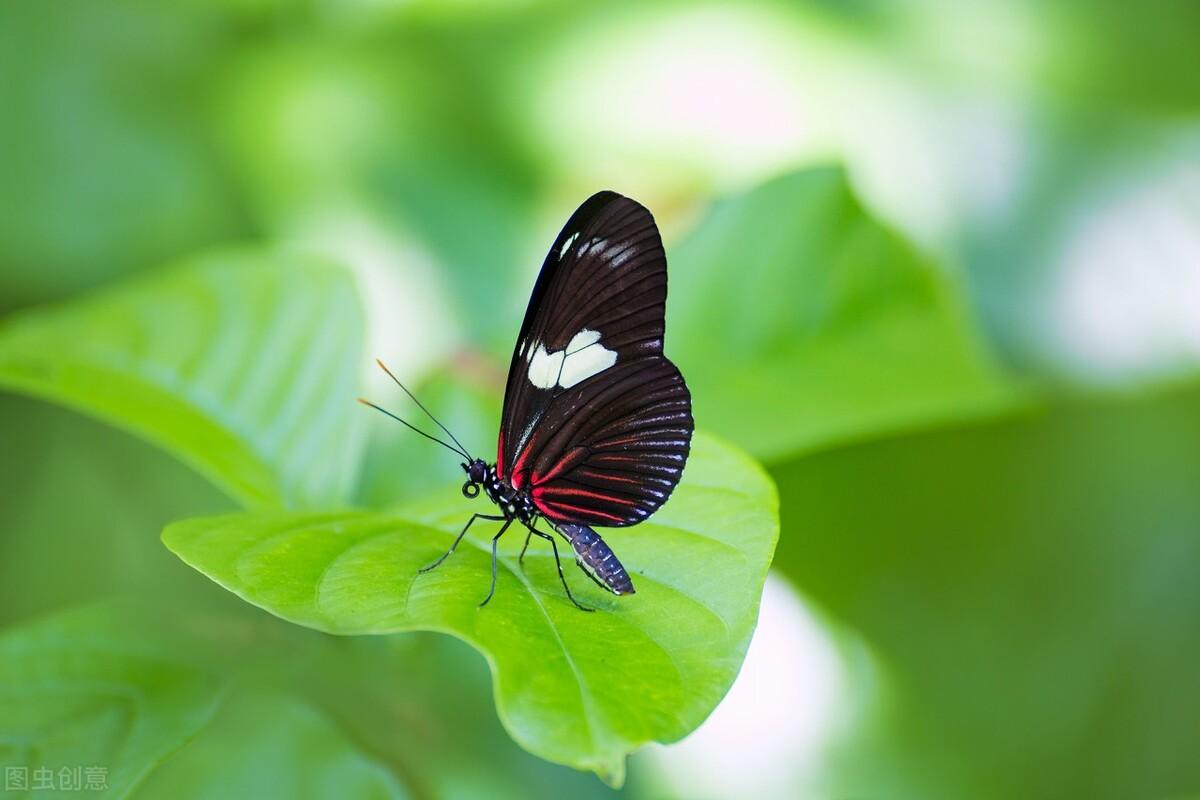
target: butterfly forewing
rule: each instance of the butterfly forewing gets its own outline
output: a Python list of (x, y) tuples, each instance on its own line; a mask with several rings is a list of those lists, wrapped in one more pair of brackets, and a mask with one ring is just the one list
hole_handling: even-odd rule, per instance
[(667, 275), (661, 239), (651, 214), (638, 203), (609, 191), (592, 196), (576, 211), (556, 239), (541, 269), (515, 348), (507, 384), (498, 449), (498, 473), (519, 489), (529, 489), (540, 511), (552, 520), (611, 526), (636, 524), (660, 506), (678, 483), (688, 452), (693, 425), (688, 391), (678, 370), (662, 354)]

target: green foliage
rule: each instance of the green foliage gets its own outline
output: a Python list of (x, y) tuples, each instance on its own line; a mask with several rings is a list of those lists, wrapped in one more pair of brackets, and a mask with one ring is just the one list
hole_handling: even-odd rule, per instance
[(0, 519), (6, 520), (10, 533), (0, 537), (0, 625), (14, 625), (59, 610), (121, 593), (170, 598), (172, 607), (212, 596), (204, 580), (194, 575), (158, 543), (155, 533), (184, 514), (229, 512), (234, 506), (217, 489), (164, 452), (103, 423), (35, 399), (4, 394), (0, 396), (0, 437), (6, 457), (0, 460)]
[(851, 193), (842, 169), (830, 168), (796, 172), (717, 205), (696, 231), (671, 252), (671, 299), (668, 316), (668, 348), (688, 379), (699, 423), (741, 443), (757, 456), (773, 461), (824, 445), (876, 435), (894, 429), (995, 412), (1015, 401), (1014, 391), (990, 362), (967, 323), (959, 299), (948, 280), (908, 244), (866, 214)]
[(778, 564), (841, 622), (862, 633), (889, 674), (889, 714), (873, 736), (858, 743), (837, 782), (848, 796), (1010, 798), (1173, 796), (1200, 782), (1200, 765), (1191, 749), (1200, 702), (1193, 690), (1200, 645), (1194, 618), (1200, 595), (1194, 571), (1200, 555), (1200, 385), (1169, 392), (1070, 405), (985, 423), (863, 444), (795, 461), (774, 471), (785, 499)]
[(52, 769), (99, 766), (110, 797), (176, 798), (184, 785), (190, 797), (335, 795), (343, 792), (354, 797), (406, 797), (397, 780), (323, 713), (294, 694), (243, 684), (241, 691), (231, 692), (231, 680), (197, 659), (186, 639), (160, 629), (164, 622), (122, 605), (89, 608), (14, 629), (0, 639), (0, 695), (5, 713), (0, 719), (0, 757), (5, 765)]
[[(288, 39), (243, 53), (221, 94), (222, 145), (246, 181), (249, 211), (256, 224), (281, 239), (308, 237), (314, 224), (368, 220), (383, 235), (437, 256), (437, 281), (446, 283), (447, 325), (463, 329), (473, 343), (511, 346), (509, 327), (519, 324), (529, 268), (523, 246), (536, 221), (532, 212), (535, 171), (500, 120), (490, 93), (461, 93), (456, 85), (494, 68), (475, 47), (463, 47), (458, 30), (431, 26), (387, 39), (336, 39), (298, 44)], [(454, 67), (450, 72), (429, 67), (453, 51)], [(323, 134), (314, 140), (297, 134), (297, 127), (319, 127)], [(482, 158), (478, 141), (489, 142), (488, 156)]]
[[(564, 602), (547, 552), (530, 557), (527, 571), (512, 569), (510, 552), (495, 602), (483, 613), (474, 607), (489, 578), (486, 549), (466, 548), (445, 568), (416, 582), (417, 568), (435, 558), (466, 514), (457, 492), (396, 518), (330, 513), (292, 516), (262, 513), (220, 522), (200, 521), (173, 526), (165, 538), (185, 559), (229, 588), (288, 619), (337, 633), (377, 633), (421, 629), (453, 632), (486, 653), (496, 672), (497, 700), (504, 721), (517, 740), (549, 759), (597, 771), (618, 784), (623, 778), (625, 755), (645, 741), (679, 739), (704, 719), (728, 689), (746, 652), (777, 531), (773, 488), (756, 466), (734, 450), (701, 436), (677, 496), (650, 524), (610, 536), (630, 565), (641, 565), (638, 595), (620, 604), (587, 584), (579, 592), (601, 610), (586, 616)], [(156, 442), (250, 507), (329, 506), (345, 496), (355, 481), (365, 411), (352, 404), (361, 356), (361, 320), (352, 282), (344, 271), (307, 259), (246, 252), (213, 254), (79, 301), (17, 315), (0, 328), (0, 383), (86, 411)], [(618, 662), (644, 678), (612, 691), (610, 665)], [(240, 551), (270, 533), (281, 536), (262, 561)]]
[(349, 275), (338, 268), (299, 257), (246, 252), (223, 252), (193, 259), (183, 265), (62, 306), (20, 314), (0, 324), (0, 385), (66, 404), (138, 434), (167, 449), (247, 505), (312, 506), (340, 502), (354, 484), (361, 447), (361, 418), (353, 405), (360, 367), (362, 323), (355, 287)]
[(511, 743), (491, 716), (477, 713), (489, 700), (486, 670), (472, 651), (443, 636), (416, 633), (400, 637), (337, 638), (316, 634), (238, 605), (219, 613), (145, 607), (146, 603), (123, 602), (92, 606), (10, 628), (0, 640), (0, 757), (5, 765), (39, 769), (95, 765), (107, 769), (108, 797), (177, 798), (340, 796), (365, 797), (529, 797), (529, 786), (552, 785), (580, 799), (612, 794), (596, 780), (527, 756)]
[(91, 610), (9, 631), (0, 640), (0, 759), (4, 765), (26, 765), (27, 771), (94, 766), (104, 768), (103, 780), (114, 797), (126, 796), (143, 778), (208, 723), (218, 703), (216, 679), (161, 652), (147, 652), (134, 632), (115, 616)]
[[(641, 591), (617, 601), (570, 572), (597, 615), (566, 608), (545, 548), (512, 570), (519, 534), (509, 536), (497, 600), (476, 611), (487, 582), (486, 525), (438, 572), (413, 580), (413, 567), (441, 549), (472, 507), (444, 485), (457, 470), (443, 452), (350, 402), (372, 355), (412, 357), (403, 377), (480, 453), (493, 445), (504, 370), (533, 272), (565, 210), (592, 190), (611, 187), (647, 202), (663, 225), (672, 272), (666, 347), (693, 387), (699, 424), (772, 463), (785, 524), (776, 568), (869, 652), (878, 682), (850, 699), (864, 710), (822, 784), (833, 795), (930, 798), (1192, 796), (1200, 782), (1195, 759), (1199, 444), (1196, 389), (1031, 410), (987, 355), (999, 349), (1029, 374), (1071, 380), (1062, 347), (1084, 336), (1090, 358), (1129, 360), (1135, 382), (1177, 350), (1179, 376), (1195, 373), (1186, 292), (1167, 298), (1193, 252), (1195, 115), (1200, 77), (1196, 2), (1046, 4), (879, 3), (639, 4), (296, 3), (274, 0), (184, 3), (7, 0), (0, 12), (0, 312), (65, 298), (67, 304), (0, 319), (0, 391), (0, 432), (0, 765), (104, 764), (115, 796), (601, 797), (612, 793), (592, 776), (529, 756), (504, 731), (550, 757), (607, 770), (636, 742), (680, 736), (719, 698), (740, 661), (769, 552), (770, 503), (764, 488), (750, 528), (727, 514), (765, 484), (751, 467), (704, 479), (697, 464), (743, 460), (708, 442), (679, 496), (652, 525), (612, 535)], [(176, 559), (155, 537), (168, 520), (230, 512), (233, 502), (267, 516), (237, 518), (243, 534), (291, 509), (341, 524), (283, 533), (312, 552), (242, 554), (235, 576), (271, 610), (329, 630), (438, 628), (444, 632), (332, 637), (262, 612)], [(380, 526), (395, 526), (383, 558), (329, 605), (311, 573), (333, 545)], [(573, 658), (612, 643), (606, 662), (582, 660), (604, 738), (588, 750), (579, 684), (547, 641), (549, 620), (562, 621)], [(301, 244), (368, 279), (377, 352), (361, 352), (364, 322), (350, 277), (335, 267), (278, 251)], [(120, 591), (164, 612), (155, 623), (125, 608), (45, 616)], [(731, 571), (734, 553), (669, 527), (756, 538), (757, 556)], [(921, 253), (863, 210), (884, 208), (938, 250)], [(641, 684), (682, 643), (688, 680)], [(818, 150), (846, 161), (846, 169), (788, 171)], [(270, 251), (189, 255), (237, 239), (264, 243)], [(404, 613), (388, 608), (385, 579), (414, 589)], [(703, 661), (690, 636), (723, 643), (716, 665)], [(975, 340), (972, 317), (988, 322), (986, 348)], [(347, 503), (390, 514), (341, 514)], [(1099, 329), (1076, 330), (1080, 310)]]
[(410, 796), (394, 775), (369, 755), (329, 718), (297, 697), (261, 687), (231, 695), (223, 704), (218, 715), (194, 740), (154, 772), (137, 793), (139, 798), (173, 800), (179, 796), (179, 786), (189, 787), (189, 798), (270, 797), (305, 797), (401, 798)]
[(515, 559), (523, 536), (514, 532), (505, 544), (496, 596), (486, 608), (477, 608), (490, 582), (490, 530), (483, 522), (472, 529), (460, 550), (436, 571), (422, 575), (417, 570), (444, 552), (466, 519), (469, 507), (457, 492), (445, 493), (400, 517), (368, 514), (257, 514), (192, 520), (169, 526), (163, 541), (186, 562), (251, 602), (293, 622), (344, 635), (424, 629), (452, 633), (485, 653), (495, 673), (497, 706), (514, 738), (543, 758), (594, 770), (616, 785), (624, 779), (624, 755), (646, 741), (672, 741), (686, 735), (710, 713), (734, 679), (748, 645), (777, 532), (774, 488), (758, 467), (731, 447), (699, 435), (685, 475), (672, 500), (649, 521), (635, 529), (606, 532), (606, 537), (632, 570), (638, 594), (624, 599), (605, 594), (572, 569), (569, 577), (583, 602), (598, 609), (589, 615), (577, 610), (564, 597), (550, 551), (535, 544), (523, 568)]
[(188, 10), (134, 2), (97, 4), (86, 0), (69, 0), (51, 5), (21, 0), (0, 4), (0, 73), (10, 78), (0, 83), (0, 176), (0, 258), (5, 276), (0, 288), (0, 309), (56, 298), (156, 264), (175, 255), (228, 239), (242, 231), (234, 188), (213, 154), (203, 104), (195, 87), (215, 71), (230, 44), (215, 36), (214, 13), (191, 4)]

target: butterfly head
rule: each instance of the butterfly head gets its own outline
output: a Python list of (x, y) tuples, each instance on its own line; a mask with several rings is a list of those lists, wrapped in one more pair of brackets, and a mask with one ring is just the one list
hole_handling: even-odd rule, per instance
[(475, 498), (480, 492), (480, 487), (485, 481), (487, 477), (488, 471), (486, 463), (481, 459), (474, 459), (470, 463), (464, 462), (461, 465), (467, 475), (468, 479), (463, 485), (462, 490), (463, 495), (469, 498)]

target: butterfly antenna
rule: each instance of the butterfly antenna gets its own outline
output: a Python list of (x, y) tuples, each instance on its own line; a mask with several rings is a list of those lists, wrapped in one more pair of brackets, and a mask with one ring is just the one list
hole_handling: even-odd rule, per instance
[(465, 451), (458, 449), (442, 440), (423, 431), (381, 407), (365, 399), (360, 397), (358, 402), (374, 409), (401, 423), (413, 431), (430, 440), (442, 445), (448, 449), (461, 455), (469, 461), (473, 459)]
[(449, 436), (466, 456), (469, 461), (472, 460), (466, 449), (448, 429), (416, 398), (414, 394), (403, 385), (386, 366), (380, 359), (376, 359), (376, 362), (383, 371), (411, 398), (415, 404), (435, 422), (435, 424)]

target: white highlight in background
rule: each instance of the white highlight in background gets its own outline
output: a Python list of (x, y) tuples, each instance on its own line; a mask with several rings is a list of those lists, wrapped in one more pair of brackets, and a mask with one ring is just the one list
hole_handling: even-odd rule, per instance
[(830, 747), (839, 740), (855, 717), (848, 670), (829, 632), (786, 581), (771, 574), (766, 583), (758, 624), (744, 663), (733, 687), (712, 715), (693, 733), (675, 745), (650, 747), (650, 754), (676, 796), (695, 798), (751, 798), (755, 800), (820, 796), (824, 782), (823, 766)]
[(356, 277), (365, 314), (366, 331), (362, 366), (367, 394), (376, 397), (390, 397), (396, 389), (384, 373), (375, 366), (374, 359), (381, 358), (401, 379), (414, 384), (433, 366), (445, 360), (458, 343), (459, 327), (450, 312), (447, 290), (439, 276), (437, 263), (425, 252), (351, 204), (339, 210), (331, 208), (307, 218), (295, 227), (306, 232), (292, 241), (293, 245), (328, 257), (351, 270)]
[(1168, 374), (1194, 368), (1200, 361), (1200, 161), (1194, 158), (1172, 165), (1095, 207), (1078, 221), (1068, 234), (1054, 284), (1050, 289), (1049, 313), (1052, 338), (1065, 367), (1094, 380), (1106, 382)]
[(527, 68), (546, 88), (536, 97), (535, 136), (568, 176), (581, 185), (612, 186), (642, 198), (707, 182), (720, 190), (743, 188), (812, 157), (819, 144), (823, 121), (812, 113), (812, 100), (803, 78), (814, 73), (811, 54), (818, 49), (791, 15), (768, 9), (706, 7), (627, 14), (611, 21), (589, 19), (556, 50)]

